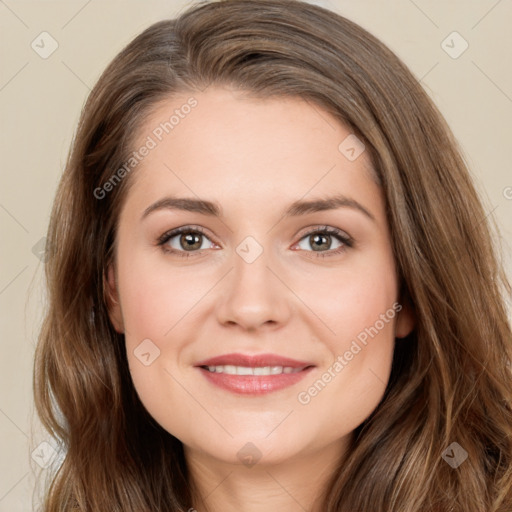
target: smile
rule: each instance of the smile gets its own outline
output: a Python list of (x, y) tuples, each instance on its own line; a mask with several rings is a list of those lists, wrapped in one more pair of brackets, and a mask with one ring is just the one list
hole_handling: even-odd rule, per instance
[(227, 365), (219, 365), (217, 366), (207, 366), (208, 371), (218, 373), (223, 373), (233, 375), (273, 375), (295, 373), (302, 371), (305, 368), (298, 368), (278, 366), (250, 367)]

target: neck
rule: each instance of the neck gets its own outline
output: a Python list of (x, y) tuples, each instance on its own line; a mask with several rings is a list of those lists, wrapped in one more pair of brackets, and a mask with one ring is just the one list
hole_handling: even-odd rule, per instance
[(268, 512), (272, 510), (283, 512), (319, 512), (327, 485), (340, 464), (346, 450), (347, 439), (342, 439), (324, 447), (318, 452), (297, 455), (283, 462), (263, 463), (263, 459), (252, 466), (228, 463), (212, 457), (207, 454), (185, 447), (185, 451), (191, 479), (195, 490), (194, 503), (190, 511), (205, 512)]

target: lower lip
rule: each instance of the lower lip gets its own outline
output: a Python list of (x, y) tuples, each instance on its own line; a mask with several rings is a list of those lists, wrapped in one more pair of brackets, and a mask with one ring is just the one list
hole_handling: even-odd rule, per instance
[(259, 395), (277, 391), (291, 386), (297, 383), (305, 377), (315, 367), (309, 367), (299, 372), (286, 374), (285, 373), (274, 375), (251, 376), (243, 375), (234, 375), (223, 373), (210, 372), (203, 368), (199, 367), (199, 369), (208, 380), (219, 387), (238, 394)]

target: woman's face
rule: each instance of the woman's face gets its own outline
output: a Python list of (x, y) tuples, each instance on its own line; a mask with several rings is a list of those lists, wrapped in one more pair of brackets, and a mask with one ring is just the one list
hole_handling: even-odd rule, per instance
[[(185, 444), (187, 450), (230, 463), (277, 463), (335, 447), (341, 450), (353, 430), (370, 415), (382, 398), (389, 377), (395, 338), (409, 334), (414, 323), (407, 308), (400, 310), (396, 271), (382, 193), (372, 176), (368, 154), (351, 132), (320, 107), (299, 99), (254, 99), (244, 93), (211, 87), (204, 92), (178, 95), (159, 105), (139, 133), (136, 164), (127, 165), (132, 182), (121, 212), (116, 241), (115, 269), (109, 268), (109, 286), (115, 301), (109, 314), (117, 330), (125, 333), (127, 355), (132, 378), (141, 401), (158, 423)], [(201, 367), (208, 359), (220, 357), (209, 370)], [(259, 359), (232, 359), (231, 355), (264, 356)], [(176, 228), (188, 228), (184, 233), (168, 234)], [(331, 199), (333, 204), (314, 204)]]

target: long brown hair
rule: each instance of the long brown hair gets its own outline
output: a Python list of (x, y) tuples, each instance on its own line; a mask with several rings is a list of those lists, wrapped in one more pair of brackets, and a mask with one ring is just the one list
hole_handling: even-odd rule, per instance
[[(35, 404), (43, 424), (65, 450), (65, 455), (46, 492), (43, 512), (94, 511), (148, 512), (189, 510), (193, 498), (182, 443), (156, 423), (141, 404), (130, 379), (123, 337), (112, 328), (107, 311), (105, 270), (111, 261), (118, 217), (131, 176), (127, 176), (101, 200), (95, 194), (127, 160), (141, 124), (157, 103), (179, 92), (201, 90), (210, 85), (230, 85), (263, 97), (302, 97), (326, 110), (351, 129), (366, 145), (382, 187), (403, 294), (414, 310), (417, 326), (405, 340), (396, 340), (393, 367), (384, 398), (369, 418), (356, 429), (349, 456), (332, 476), (322, 509), (328, 512), (445, 512), (462, 510), (474, 512), (510, 512), (512, 505), (512, 336), (504, 299), (512, 292), (495, 250), (489, 218), (475, 191), (459, 147), (444, 119), (409, 70), (385, 45), (353, 22), (322, 8), (293, 0), (228, 0), (192, 6), (176, 19), (154, 23), (124, 48), (103, 73), (85, 104), (63, 176), (56, 194), (48, 230), (46, 271), (48, 307), (37, 347), (34, 371)], [(442, 456), (455, 441), (469, 456), (455, 469)]]

